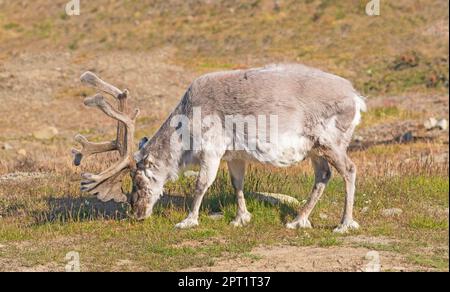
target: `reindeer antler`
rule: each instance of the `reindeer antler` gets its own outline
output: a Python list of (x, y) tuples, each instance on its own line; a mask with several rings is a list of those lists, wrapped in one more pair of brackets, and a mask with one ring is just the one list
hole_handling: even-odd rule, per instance
[(119, 161), (99, 174), (82, 173), (81, 190), (97, 196), (98, 199), (105, 202), (112, 200), (119, 202), (125, 202), (127, 198), (122, 191), (122, 180), (125, 174), (135, 167), (132, 150), (135, 127), (135, 120), (139, 113), (137, 108), (131, 116), (128, 113), (128, 104), (129, 94), (128, 90), (121, 91), (117, 88), (105, 82), (91, 72), (86, 72), (81, 77), (81, 82), (86, 85), (92, 87), (109, 94), (118, 100), (118, 110), (114, 109), (112, 105), (106, 101), (104, 97), (100, 94), (90, 97), (85, 98), (84, 103), (86, 106), (98, 108), (108, 116), (118, 121), (116, 141), (97, 143), (90, 142), (83, 136), (79, 134), (74, 139), (81, 144), (82, 150), (73, 149), (74, 161), (74, 165), (80, 165), (82, 158), (93, 154), (112, 151), (118, 151), (121, 157)]

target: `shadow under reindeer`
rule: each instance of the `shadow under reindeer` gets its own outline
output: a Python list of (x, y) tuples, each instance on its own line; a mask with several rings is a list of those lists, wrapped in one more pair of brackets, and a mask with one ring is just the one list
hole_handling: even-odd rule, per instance
[[(45, 211), (34, 213), (35, 223), (39, 225), (49, 223), (83, 222), (86, 221), (111, 220), (116, 220), (118, 221), (132, 218), (132, 213), (131, 206), (127, 203), (117, 203), (113, 201), (106, 202), (102, 202), (94, 197), (66, 197), (56, 198), (52, 197), (47, 199), (47, 210)], [(186, 208), (189, 201), (189, 198), (178, 196), (168, 195), (164, 195), (158, 203), (164, 207), (169, 207)]]
[[(114, 220), (118, 221), (127, 220), (133, 220), (131, 206), (127, 203), (117, 203), (113, 201), (106, 202), (102, 202), (93, 197), (64, 197), (56, 198), (52, 197), (47, 199), (47, 207), (46, 211), (36, 212), (33, 217), (35, 218), (34, 225), (41, 225), (51, 223), (64, 223), (109, 220)], [(281, 220), (286, 221), (287, 216), (296, 214), (296, 210), (301, 203), (294, 198), (283, 194), (259, 193), (247, 193), (246, 196), (249, 200), (255, 200), (262, 204), (269, 206), (279, 205)], [(177, 194), (164, 194), (155, 207), (155, 216), (158, 216), (158, 210), (165, 209), (173, 209), (188, 212), (192, 202), (193, 198), (189, 196), (185, 196)], [(235, 205), (235, 196), (232, 194), (223, 194), (219, 195), (206, 196), (202, 205), (202, 209), (206, 210), (211, 214), (215, 215), (219, 214), (230, 205)]]

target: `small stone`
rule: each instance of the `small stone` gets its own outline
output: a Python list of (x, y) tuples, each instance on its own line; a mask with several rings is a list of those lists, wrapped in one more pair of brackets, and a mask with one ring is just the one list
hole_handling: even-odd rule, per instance
[(22, 156), (26, 156), (27, 155), (27, 151), (24, 149), (19, 149), (17, 153)]
[(407, 132), (397, 137), (396, 140), (399, 143), (405, 143), (412, 142), (414, 140), (414, 136), (412, 132), (410, 131)]
[(189, 171), (185, 171), (184, 174), (185, 177), (197, 177), (199, 174), (199, 172), (190, 170)]
[(361, 213), (365, 214), (368, 213), (369, 209), (369, 207), (365, 206), (367, 207), (362, 208)]
[(436, 126), (438, 122), (435, 118), (432, 117), (428, 119), (424, 122), (424, 127), (428, 130), (430, 130), (436, 127)]
[(446, 129), (447, 131), (449, 124), (448, 126), (448, 121), (445, 119), (441, 119), (437, 124), (436, 126), (441, 130), (445, 131)]
[(328, 219), (328, 215), (324, 214), (325, 213), (320, 213), (319, 216), (320, 219), (324, 220)]
[(358, 143), (360, 143), (364, 141), (364, 138), (361, 136), (357, 136), (359, 135), (353, 137), (355, 138), (353, 140)]
[(448, 120), (446, 119), (440, 119), (439, 121), (436, 119), (432, 117), (433, 118), (430, 118), (424, 122), (424, 126), (426, 129), (427, 130), (432, 130), (436, 128), (437, 128), (444, 131), (448, 129)]
[(54, 127), (50, 126), (46, 127), (45, 127), (34, 132), (33, 133), (33, 137), (39, 140), (49, 140), (56, 136), (58, 133), (58, 129)]
[(403, 210), (398, 208), (393, 208), (389, 209), (386, 209), (382, 210), (382, 215), (385, 217), (391, 217), (400, 216), (403, 212)]
[(10, 150), (14, 148), (8, 143), (5, 143), (2, 145), (2, 149), (5, 150)]
[(216, 213), (211, 213), (208, 217), (214, 220), (219, 220), (223, 218), (225, 216), (220, 212), (214, 212)]
[[(256, 192), (251, 195), (254, 195), (257, 200), (267, 202), (273, 205), (281, 204), (285, 204), (296, 207), (303, 205), (296, 198), (286, 195), (282, 194), (270, 193), (260, 192)], [(307, 202), (308, 201), (304, 200), (303, 204)]]

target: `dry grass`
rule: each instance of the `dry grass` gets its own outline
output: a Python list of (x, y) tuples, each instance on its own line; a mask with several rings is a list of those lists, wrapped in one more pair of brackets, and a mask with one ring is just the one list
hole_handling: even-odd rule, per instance
[(354, 80), (358, 89), (367, 94), (416, 92), (433, 88), (440, 92), (448, 88), (448, 1), (402, 1), (383, 3), (381, 17), (368, 17), (364, 12), (365, 3), (359, 0), (343, 1), (332, 0), (302, 1), (290, 0), (278, 1), (278, 7), (273, 0), (217, 1), (196, 0), (111, 1), (105, 0), (82, 4), (82, 14), (77, 17), (67, 17), (63, 11), (65, 0), (48, 1), (4, 3), (0, 13), (0, 40), (2, 48), (1, 59), (24, 50), (59, 51), (81, 52), (121, 50), (145, 51), (172, 46), (176, 51), (176, 59), (172, 61), (203, 71), (253, 66), (273, 62), (297, 61), (316, 66)]
[[(100, 171), (116, 157), (109, 155), (100, 156), (101, 160), (90, 159), (81, 169), (72, 166), (69, 148), (74, 145), (73, 137), (78, 131), (97, 142), (114, 136), (113, 122), (81, 106), (81, 97), (92, 94), (91, 90), (79, 87), (78, 77), (84, 70), (92, 70), (121, 88), (130, 87), (135, 103), (143, 110), (138, 122), (136, 138), (153, 134), (192, 80), (201, 73), (222, 69), (243, 68), (274, 62), (302, 62), (348, 77), (358, 89), (368, 95), (370, 109), (357, 133), (369, 142), (400, 134), (411, 127), (422, 135), (422, 120), (431, 116), (448, 118), (448, 1), (410, 1), (382, 2), (382, 17), (366, 17), (362, 1), (309, 0), (305, 1), (284, 0), (277, 9), (270, 0), (222, 1), (191, 0), (115, 1), (82, 1), (82, 16), (69, 18), (63, 12), (65, 0), (43, 1), (0, 1), (0, 147), (7, 143), (13, 149), (0, 151), (0, 270), (64, 270), (66, 252), (80, 251), (83, 270), (103, 271), (108, 270), (179, 270), (213, 265), (224, 258), (244, 258), (251, 261), (259, 260), (250, 252), (257, 246), (284, 245), (321, 248), (336, 247), (377, 250), (392, 255), (410, 270), (429, 270), (448, 271), (448, 131), (424, 133), (432, 138), (408, 144), (373, 143), (367, 150), (351, 152), (359, 170), (355, 217), (364, 228), (348, 237), (335, 235), (330, 231), (339, 220), (343, 205), (343, 182), (338, 176), (332, 180), (312, 217), (316, 229), (309, 231), (287, 231), (282, 225), (295, 216), (295, 211), (285, 206), (271, 206), (249, 197), (249, 208), (255, 218), (247, 228), (237, 229), (228, 226), (236, 210), (227, 172), (222, 169), (217, 180), (208, 193), (201, 215), (201, 227), (181, 232), (172, 227), (186, 215), (186, 206), (161, 204), (152, 218), (144, 222), (135, 222), (127, 217), (128, 205), (102, 204), (78, 190), (81, 171)], [(254, 190), (288, 194), (302, 201), (306, 199), (312, 184), (311, 166), (305, 163), (289, 169), (252, 166), (246, 178), (245, 192), (249, 194)], [(166, 186), (167, 192), (190, 196), (194, 181), (182, 176), (179, 180)], [(57, 126), (60, 134), (46, 141), (34, 139), (32, 133), (43, 125)], [(386, 219), (380, 215), (384, 208), (402, 208), (403, 215)], [(223, 212), (224, 219), (214, 220), (207, 215), (212, 212)]]
[[(295, 216), (295, 211), (285, 206), (272, 206), (257, 201), (249, 195), (248, 205), (255, 218), (248, 227), (241, 229), (232, 228), (228, 225), (237, 210), (227, 172), (223, 169), (215, 183), (210, 189), (202, 209), (200, 227), (189, 231), (177, 231), (172, 226), (184, 217), (187, 210), (185, 205), (160, 205), (153, 217), (145, 222), (134, 222), (127, 218), (128, 206), (124, 205), (97, 203), (94, 199), (79, 192), (77, 172), (68, 164), (57, 170), (47, 165), (48, 175), (34, 179), (2, 180), (0, 187), (0, 230), (1, 258), (19, 261), (12, 266), (3, 266), (3, 269), (18, 269), (48, 265), (50, 270), (62, 270), (65, 262), (64, 254), (73, 250), (81, 252), (83, 270), (174, 270), (212, 265), (214, 261), (226, 255), (241, 256), (259, 245), (284, 244), (298, 246), (342, 246), (344, 242), (342, 237), (332, 233), (332, 228), (339, 220), (343, 204), (343, 181), (336, 176), (327, 187), (325, 196), (318, 205), (311, 219), (316, 229), (307, 232), (286, 230), (282, 225)], [(359, 167), (359, 175), (355, 216), (364, 228), (353, 235), (388, 237), (393, 242), (386, 244), (352, 242), (351, 246), (368, 248), (382, 252), (387, 251), (399, 255), (412, 270), (448, 270), (448, 165), (444, 163), (434, 163), (431, 155), (429, 160), (415, 160), (419, 153), (424, 153), (424, 145), (399, 146), (399, 150), (394, 151), (387, 145), (384, 155), (374, 152), (353, 152), (352, 156)], [(306, 163), (290, 169), (267, 168), (255, 165), (250, 168), (246, 179), (245, 192), (250, 193), (254, 190), (288, 194), (302, 201), (306, 199), (312, 182), (310, 165)], [(190, 195), (194, 182), (192, 178), (181, 177), (179, 181), (166, 185), (166, 192)], [(384, 208), (401, 208), (404, 212), (400, 217), (386, 218), (380, 215)], [(31, 172), (41, 172), (43, 166), (30, 163), (24, 170)], [(207, 217), (212, 212), (223, 212), (224, 218), (217, 221)], [(108, 162), (98, 163), (91, 160), (90, 169), (102, 169)], [(132, 261), (132, 266), (117, 265), (121, 260)], [(402, 153), (407, 159), (398, 161), (398, 153)], [(194, 247), (183, 243), (196, 242)], [(440, 146), (426, 145), (427, 149)]]

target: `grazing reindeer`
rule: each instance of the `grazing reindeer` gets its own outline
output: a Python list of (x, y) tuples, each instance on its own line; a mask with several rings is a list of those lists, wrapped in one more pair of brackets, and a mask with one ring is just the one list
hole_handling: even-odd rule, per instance
[[(137, 112), (129, 117), (126, 108), (127, 91), (123, 92), (99, 79), (89, 71), (82, 76), (82, 81), (114, 96), (119, 100), (119, 111), (115, 110), (99, 95), (85, 100), (86, 105), (98, 107), (109, 116), (119, 121), (117, 141), (105, 143), (91, 143), (81, 136), (76, 139), (84, 146), (83, 151), (74, 150), (75, 162), (79, 164), (82, 156), (105, 151), (119, 150), (123, 158), (115, 165), (98, 175), (83, 174), (82, 189), (97, 195), (100, 200), (126, 200), (120, 189), (121, 175), (130, 169), (133, 182), (133, 188), (130, 200), (136, 217), (141, 220), (149, 217), (155, 204), (162, 195), (165, 182), (176, 178), (180, 168), (192, 164), (201, 165), (195, 188), (193, 205), (187, 218), (175, 226), (179, 228), (197, 227), (200, 206), (204, 195), (215, 179), (221, 160), (226, 160), (237, 199), (238, 209), (236, 218), (231, 223), (236, 226), (242, 226), (250, 222), (251, 216), (246, 207), (243, 190), (246, 163), (252, 161), (283, 167), (293, 165), (307, 158), (311, 158), (315, 174), (315, 182), (309, 199), (294, 221), (287, 224), (287, 228), (311, 228), (309, 217), (331, 176), (331, 164), (344, 179), (346, 191), (344, 214), (341, 223), (334, 231), (343, 232), (360, 227), (353, 219), (353, 209), (355, 189), (356, 168), (346, 152), (355, 128), (360, 121), (361, 111), (365, 111), (365, 102), (347, 80), (306, 66), (294, 65), (273, 65), (262, 68), (207, 74), (195, 80), (184, 95), (181, 101), (153, 137), (149, 140), (141, 141), (139, 151), (132, 155), (131, 151), (134, 122)], [(258, 129), (268, 124), (276, 135), (275, 141), (267, 142), (267, 137)], [(258, 136), (253, 135), (251, 122), (257, 120)], [(207, 117), (195, 126), (198, 113)], [(231, 129), (223, 126), (229, 124), (229, 116), (233, 117)], [(194, 133), (185, 130), (194, 127)], [(265, 117), (271, 117), (269, 122)]]

